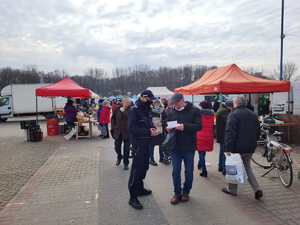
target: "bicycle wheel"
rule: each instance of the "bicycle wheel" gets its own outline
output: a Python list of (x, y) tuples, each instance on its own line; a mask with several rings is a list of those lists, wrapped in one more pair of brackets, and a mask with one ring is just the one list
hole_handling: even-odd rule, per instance
[(252, 156), (251, 160), (257, 165), (263, 168), (270, 168), (270, 162), (268, 162), (268, 160), (267, 156), (269, 151), (272, 151), (268, 149), (266, 145), (264, 148), (257, 148), (255, 152)]
[(278, 164), (278, 168), (277, 166), (278, 172), (278, 174), (281, 181), (283, 185), (287, 188), (291, 186), (293, 181), (293, 174), (292, 163), (290, 158), (288, 154), (284, 152), (283, 152), (281, 161)]

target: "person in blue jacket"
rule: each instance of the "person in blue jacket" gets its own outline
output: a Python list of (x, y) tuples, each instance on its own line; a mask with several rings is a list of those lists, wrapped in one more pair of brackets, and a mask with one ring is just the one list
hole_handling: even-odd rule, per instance
[(151, 113), (151, 109), (150, 107), (154, 99), (156, 99), (153, 94), (150, 90), (146, 90), (141, 93), (140, 98), (136, 102), (135, 106), (129, 111), (128, 118), (128, 126), (129, 132), (131, 136), (132, 145), (136, 153), (133, 159), (128, 185), (130, 196), (129, 205), (136, 209), (142, 209), (143, 206), (137, 197), (144, 195), (149, 195), (153, 192), (149, 189), (144, 188), (143, 180), (146, 176), (147, 171), (149, 168), (149, 146), (151, 142), (151, 136), (157, 136), (158, 132), (155, 128), (152, 122)]

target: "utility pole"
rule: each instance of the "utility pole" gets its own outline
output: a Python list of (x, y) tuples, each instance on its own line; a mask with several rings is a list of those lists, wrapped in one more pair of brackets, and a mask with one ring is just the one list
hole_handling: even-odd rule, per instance
[(281, 46), (280, 61), (280, 80), (283, 80), (283, 39), (285, 38), (284, 31), (284, 0), (282, 0), (282, 4), (281, 17)]

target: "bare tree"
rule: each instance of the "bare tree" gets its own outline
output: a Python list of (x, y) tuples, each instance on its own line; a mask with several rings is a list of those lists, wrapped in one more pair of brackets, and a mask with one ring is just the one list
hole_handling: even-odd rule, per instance
[[(287, 81), (294, 80), (299, 80), (300, 78), (299, 76), (296, 76), (295, 72), (296, 72), (298, 68), (297, 68), (296, 64), (291, 62), (288, 62), (283, 64), (283, 69), (282, 76), (283, 80), (289, 80)], [(274, 70), (274, 74), (272, 75), (273, 79), (279, 79), (280, 77), (280, 68), (278, 65), (278, 68)]]

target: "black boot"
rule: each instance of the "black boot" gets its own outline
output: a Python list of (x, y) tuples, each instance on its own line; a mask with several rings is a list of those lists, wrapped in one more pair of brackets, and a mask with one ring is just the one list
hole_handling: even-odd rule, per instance
[(138, 192), (138, 196), (143, 196), (152, 194), (152, 190), (144, 188), (142, 190)]
[(138, 209), (143, 209), (143, 206), (140, 201), (136, 198), (130, 198), (129, 203), (128, 201), (129, 205), (131, 205), (133, 208)]
[(120, 165), (121, 161), (121, 159), (117, 159), (116, 164), (117, 166)]
[(201, 170), (201, 164), (198, 164), (197, 168), (198, 166), (198, 170)]
[(200, 174), (200, 176), (205, 177), (207, 177), (207, 170), (203, 170)]

